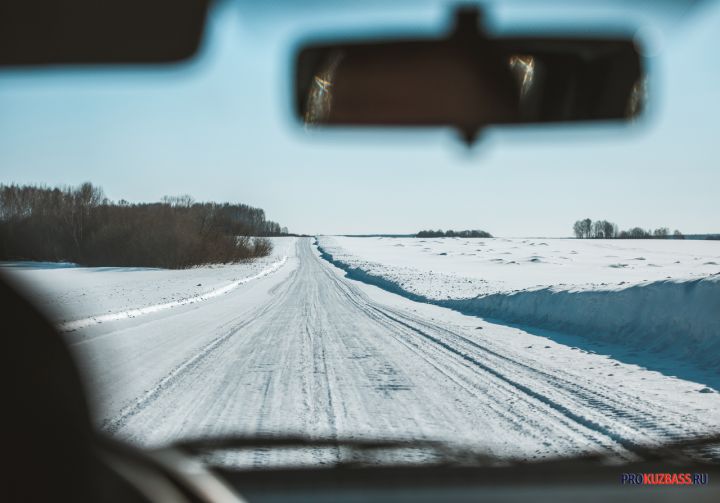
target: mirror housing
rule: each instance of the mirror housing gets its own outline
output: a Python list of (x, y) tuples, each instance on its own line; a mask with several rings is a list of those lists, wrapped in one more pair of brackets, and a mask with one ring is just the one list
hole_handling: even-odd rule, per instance
[(641, 112), (644, 99), (644, 76), (639, 53), (633, 40), (618, 38), (541, 38), (533, 37), (489, 38), (480, 30), (478, 10), (464, 9), (458, 12), (455, 25), (447, 38), (314, 44), (304, 47), (297, 56), (295, 78), (296, 113), (304, 124), (320, 126), (450, 126), (460, 131), (466, 142), (471, 143), (482, 128), (496, 124), (534, 124), (554, 122), (620, 121), (634, 118)]

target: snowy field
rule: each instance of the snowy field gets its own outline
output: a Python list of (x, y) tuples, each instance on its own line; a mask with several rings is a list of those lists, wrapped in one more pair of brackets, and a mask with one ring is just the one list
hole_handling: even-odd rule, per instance
[(332, 236), (319, 237), (319, 245), (336, 259), (396, 283), (408, 291), (433, 299), (462, 298), (548, 287), (578, 290), (619, 290), (642, 283), (669, 279), (678, 280), (698, 279), (720, 274), (720, 241), (676, 240), (609, 240), (531, 239), (391, 238), (377, 237), (363, 238)]
[(319, 237), (318, 243), (326, 258), (353, 277), (416, 300), (433, 303), (468, 313), (536, 327), (562, 331), (653, 353), (665, 353), (708, 368), (720, 368), (720, 241), (672, 240), (595, 240), (551, 239), (373, 238)]
[(273, 250), (270, 255), (251, 262), (228, 265), (204, 266), (181, 270), (123, 267), (80, 267), (70, 263), (12, 262), (0, 262), (0, 270), (6, 272), (22, 286), (30, 291), (34, 303), (56, 322), (64, 330), (71, 330), (95, 324), (149, 313), (189, 303), (199, 302), (227, 292), (242, 283), (257, 276), (271, 272), (282, 264), (294, 244), (295, 238), (291, 237), (270, 238), (273, 243)]
[[(277, 238), (272, 256), (252, 263), (174, 271), (151, 269), (82, 268), (59, 264), (6, 264), (4, 270), (36, 291), (31, 296), (53, 315), (78, 359), (91, 396), (96, 424), (101, 430), (138, 445), (152, 446), (200, 436), (247, 435), (302, 435), (311, 437), (433, 439), (481, 450), (491, 456), (534, 459), (603, 451), (626, 457), (634, 448), (720, 431), (720, 376), (714, 366), (666, 367), (648, 358), (649, 346), (625, 353), (614, 346), (589, 343), (603, 332), (572, 331), (566, 314), (563, 332), (536, 328), (550, 319), (529, 319), (533, 324), (519, 325), (477, 314), (494, 306), (504, 313), (525, 309), (529, 303), (512, 301), (516, 296), (560, 294), (536, 305), (537, 311), (555, 316), (576, 310), (594, 328), (601, 318), (628, 319), (615, 304), (573, 305), (573, 299), (604, 292), (605, 297), (629, 303), (627, 310), (641, 311), (635, 290), (666, 285), (685, 292), (670, 303), (663, 296), (656, 299), (669, 316), (685, 327), (686, 337), (665, 329), (662, 344), (676, 336), (676, 348), (688, 348), (687, 338), (701, 335), (718, 317), (716, 287), (716, 243), (634, 242), (605, 243), (551, 240), (407, 240), (320, 238), (318, 247), (311, 238)], [(344, 449), (306, 449), (293, 453), (259, 449), (221, 454), (220, 463), (262, 466), (292, 463), (330, 463), (343, 459)], [(686, 295), (695, 295), (697, 302), (688, 304)], [(626, 338), (634, 335), (625, 328), (619, 331)], [(492, 298), (493, 305), (476, 304)], [(686, 324), (693, 317), (703, 323)]]

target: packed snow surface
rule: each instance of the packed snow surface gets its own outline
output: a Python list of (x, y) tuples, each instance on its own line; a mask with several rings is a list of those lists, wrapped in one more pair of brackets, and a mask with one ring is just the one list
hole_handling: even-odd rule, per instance
[(350, 276), (377, 285), (415, 300), (434, 303), (464, 312), (520, 324), (563, 331), (654, 353), (663, 353), (708, 368), (720, 368), (720, 241), (530, 239), (388, 238), (320, 237), (318, 243), (325, 258), (347, 271)]
[[(124, 316), (63, 333), (79, 360), (92, 396), (97, 427), (120, 438), (145, 446), (164, 444), (183, 438), (235, 434), (299, 434), (311, 437), (437, 439), (479, 449), (492, 456), (534, 459), (596, 451), (626, 454), (637, 446), (717, 432), (720, 427), (719, 379), (655, 371), (619, 353), (592, 350), (581, 338), (504, 324), (406, 297), (356, 280), (328, 261), (310, 239), (290, 239), (277, 245), (274, 256), (253, 264), (174, 271), (124, 270), (87, 271), (82, 268), (6, 268), (17, 278), (31, 278), (46, 308), (71, 314), (55, 318), (60, 323), (86, 318), (109, 310), (117, 313), (235, 286), (221, 294), (132, 317)], [(292, 463), (331, 463), (345, 457), (345, 449), (305, 449), (294, 453), (262, 448), (242, 453), (223, 452), (218, 462), (262, 466)], [(208, 290), (195, 292), (198, 283)]]

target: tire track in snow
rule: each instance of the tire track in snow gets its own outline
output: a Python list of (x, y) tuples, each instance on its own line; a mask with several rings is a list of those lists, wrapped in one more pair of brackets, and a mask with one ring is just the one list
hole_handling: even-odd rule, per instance
[[(346, 296), (360, 308), (373, 310), (379, 316), (387, 319), (389, 328), (400, 325), (408, 331), (485, 372), (554, 410), (584, 428), (604, 436), (628, 451), (632, 451), (638, 444), (637, 437), (644, 437), (645, 441), (665, 441), (687, 436), (687, 430), (682, 423), (682, 416), (672, 423), (673, 428), (662, 427), (663, 422), (667, 421), (667, 411), (651, 403), (614, 391), (621, 399), (599, 391), (603, 386), (596, 383), (594, 390), (580, 384), (575, 380), (568, 380), (559, 375), (548, 373), (483, 346), (456, 332), (387, 307), (370, 301), (363, 293), (348, 285), (346, 289)], [(550, 396), (542, 387), (537, 389), (511, 376), (534, 376), (546, 385), (556, 386), (577, 403), (565, 403), (564, 397)], [(481, 355), (474, 355), (462, 345), (468, 345)], [(578, 400), (585, 410), (575, 411)], [(450, 343), (443, 335), (456, 340), (456, 344)], [(634, 403), (641, 403), (643, 407), (634, 407)], [(703, 424), (710, 432), (711, 424)], [(337, 277), (331, 272), (331, 276), (341, 284)], [(414, 325), (421, 325), (424, 329)]]
[[(377, 301), (315, 254), (307, 239), (297, 243), (299, 267), (283, 279), (284, 287), (269, 287), (270, 298), (240, 320), (231, 315), (236, 297), (209, 303), (194, 311), (181, 313), (181, 318), (209, 320), (201, 329), (210, 331), (201, 350), (185, 354), (185, 360), (147, 382), (154, 385), (104, 424), (106, 428), (138, 440), (165, 443), (187, 434), (267, 433), (298, 433), (314, 436), (406, 436), (410, 439), (432, 438), (466, 442), (497, 454), (525, 457), (564, 455), (599, 449), (628, 455), (627, 449), (647, 440), (663, 440), (682, 430), (679, 409), (623, 393), (600, 380), (576, 376), (549, 360), (534, 362), (530, 353), (501, 344), (447, 321), (437, 321), (392, 302)], [(250, 464), (265, 465), (286, 460), (277, 453), (259, 450), (246, 453)], [(303, 462), (332, 463), (335, 453), (319, 450), (298, 455)], [(164, 329), (160, 318), (151, 330)], [(131, 327), (144, 335), (146, 327)], [(700, 425), (697, 416), (691, 426)]]
[(107, 420), (102, 423), (101, 429), (112, 434), (117, 433), (125, 424), (128, 420), (139, 413), (157, 399), (162, 392), (171, 386), (185, 373), (196, 367), (214, 351), (218, 348), (241, 329), (241, 325), (218, 337), (212, 341), (192, 357), (176, 367), (143, 395), (129, 405), (123, 408), (117, 416), (111, 420)]
[[(416, 328), (387, 313), (393, 310), (370, 301), (363, 293), (355, 289), (350, 283), (341, 280), (326, 268), (326, 274), (343, 292), (348, 301), (353, 304), (370, 318), (386, 326), (394, 337), (453, 381), (458, 382), (472, 395), (476, 395), (477, 386), (466, 379), (452, 377), (451, 373), (458, 368), (457, 357), (468, 363), (477, 371), (481, 370), (491, 378), (481, 380), (487, 386), (483, 391), (493, 388), (502, 388), (502, 384), (506, 384), (505, 389), (532, 407), (534, 412), (545, 415), (551, 424), (561, 421), (577, 435), (585, 438), (588, 445), (597, 445), (614, 451), (626, 449), (632, 444), (613, 432), (595, 424), (563, 405), (550, 400), (541, 393), (516, 381), (490, 366), (483, 364), (477, 359), (425, 331)], [(498, 399), (495, 403), (487, 404), (512, 424), (516, 420), (509, 415), (506, 404)], [(420, 335), (424, 341), (431, 343), (427, 349), (422, 347), (412, 340), (404, 340), (397, 335), (409, 333), (415, 339)], [(436, 364), (443, 351), (456, 359), (451, 361), (444, 368)], [(517, 426), (525, 426), (529, 418), (524, 418)], [(557, 417), (547, 416), (551, 410), (556, 413)], [(432, 331), (440, 327), (428, 324)], [(520, 398), (523, 394), (526, 398)]]
[[(616, 389), (612, 390), (601, 383), (586, 381), (583, 385), (579, 380), (583, 376), (573, 375), (565, 372), (561, 369), (556, 369), (554, 374), (523, 362), (518, 358), (513, 359), (478, 343), (459, 333), (435, 325), (436, 329), (440, 330), (452, 338), (457, 339), (460, 344), (469, 346), (491, 360), (499, 367), (518, 367), (525, 373), (533, 375), (557, 388), (565, 391), (574, 397), (580, 398), (582, 402), (589, 404), (602, 411), (603, 415), (608, 413), (615, 417), (630, 420), (638, 431), (648, 431), (660, 433), (664, 439), (685, 437), (687, 432), (676, 424), (671, 424), (676, 428), (670, 428), (663, 426), (661, 421), (656, 420), (657, 415), (668, 410), (666, 406), (661, 407), (651, 402), (635, 397)], [(417, 319), (412, 321), (423, 326), (427, 323)], [(704, 425), (709, 431), (713, 426), (706, 423)]]
[[(587, 437), (588, 443), (597, 444), (598, 440), (594, 435), (590, 435), (577, 428), (578, 425), (594, 433), (602, 435), (612, 442), (599, 442), (603, 447), (608, 448), (614, 443), (621, 446), (627, 450), (631, 450), (633, 443), (627, 440), (620, 435), (576, 413), (562, 404), (551, 399), (539, 392), (515, 380), (496, 369), (483, 363), (478, 359), (458, 349), (426, 331), (421, 330), (408, 324), (378, 308), (368, 304), (369, 308), (373, 310), (380, 316), (389, 320), (388, 327), (394, 329), (394, 333), (398, 333), (398, 325), (415, 336), (420, 336), (431, 343), (435, 348), (439, 348), (469, 363), (474, 367), (482, 371), (535, 401), (553, 410), (570, 421), (567, 425), (581, 435)], [(416, 353), (430, 361), (437, 358), (437, 354), (425, 356), (425, 351), (413, 343)], [(439, 368), (444, 374), (448, 375), (446, 370)]]
[[(512, 369), (519, 368), (522, 374), (533, 375), (553, 388), (565, 391), (570, 398), (579, 398), (581, 403), (588, 404), (599, 411), (603, 417), (610, 414), (616, 422), (616, 426), (629, 426), (638, 433), (657, 433), (665, 441), (688, 437), (688, 431), (684, 420), (691, 416), (695, 425), (708, 432), (715, 430), (715, 425), (689, 415), (683, 410), (671, 409), (665, 404), (660, 404), (631, 395), (620, 390), (611, 388), (600, 382), (587, 380), (584, 376), (572, 374), (559, 369), (549, 372), (523, 362), (517, 354), (513, 359), (500, 353), (497, 348), (493, 350), (476, 342), (456, 331), (449, 330), (437, 324), (432, 325), (418, 318), (414, 318), (390, 309), (395, 314), (422, 326), (432, 327), (476, 351), (480, 352), (484, 359), (490, 360), (498, 368)], [(669, 416), (674, 416), (674, 421), (668, 421)], [(651, 435), (647, 435), (647, 440), (652, 441)], [(632, 425), (627, 425), (628, 420)]]
[[(244, 328), (255, 322), (267, 312), (273, 309), (283, 296), (280, 296), (256, 310), (245, 320), (239, 323), (207, 344), (194, 355), (175, 367), (151, 388), (133, 402), (123, 408), (114, 418), (103, 421), (100, 427), (103, 431), (113, 434), (117, 433), (132, 417), (140, 413), (149, 406), (167, 389), (174, 385), (185, 374), (197, 367), (215, 351)], [(286, 256), (281, 263), (285, 264)]]

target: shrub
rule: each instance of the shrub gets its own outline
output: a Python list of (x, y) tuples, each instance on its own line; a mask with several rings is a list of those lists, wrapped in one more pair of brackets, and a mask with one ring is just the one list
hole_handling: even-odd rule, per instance
[(115, 204), (105, 198), (101, 189), (86, 183), (78, 187), (52, 188), (34, 186), (0, 185), (0, 260), (19, 260), (70, 261), (85, 265), (102, 266), (135, 266), (181, 268), (210, 263), (229, 263), (267, 255), (272, 251), (272, 243), (267, 239), (249, 237), (281, 234), (281, 227), (277, 223), (265, 220), (264, 210), (240, 204), (195, 203), (189, 196), (167, 197), (158, 203), (130, 204), (123, 200)]

